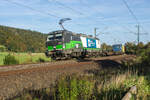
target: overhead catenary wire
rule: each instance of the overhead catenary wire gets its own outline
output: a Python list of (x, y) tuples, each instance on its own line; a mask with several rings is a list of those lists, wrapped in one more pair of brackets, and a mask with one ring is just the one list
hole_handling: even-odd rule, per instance
[[(86, 6), (92, 9), (93, 9), (93, 8), (89, 6), (85, 3), (84, 4), (83, 0), (79, 0), (81, 4)], [(114, 23), (120, 26), (121, 25), (123, 29), (125, 27), (117, 22), (119, 21), (117, 21), (113, 20)], [(103, 17), (100, 19), (106, 19), (108, 18), (104, 16), (103, 13), (99, 12), (99, 14)]]
[[(43, 14), (51, 16), (55, 18), (62, 18), (60, 17), (59, 17), (50, 13), (41, 11), (42, 10), (38, 10), (32, 7), (22, 4), (9, 0), (4, 0), (9, 2), (15, 4), (19, 6), (22, 6), (29, 9)], [(77, 11), (77, 13), (80, 13), (82, 11), (79, 12), (76, 10), (70, 7), (69, 7), (64, 4), (59, 2), (60, 1), (55, 0), (53, 1), (57, 2), (58, 5), (58, 1), (59, 3), (59, 4), (63, 6), (76, 12)], [(133, 14), (134, 16), (134, 14), (130, 8), (129, 6), (128, 6), (131, 11)], [(84, 4), (86, 3), (81, 2)], [(123, 1), (127, 2), (125, 0)], [(137, 20), (136, 16), (135, 17)], [(128, 5), (128, 4), (127, 3), (127, 5)], [(88, 7), (89, 7), (89, 6), (88, 5)], [(91, 8), (92, 8), (92, 7), (91, 6)], [(99, 13), (100, 13), (100, 12), (99, 11)], [(103, 15), (103, 17), (104, 17), (104, 16)], [(118, 22), (118, 24), (119, 24), (119, 23)]]
[[(85, 6), (91, 9), (93, 9), (93, 8), (86, 3), (83, 2), (83, 0), (79, 0), (80, 4)], [(105, 18), (101, 12), (98, 13), (102, 16), (103, 19), (105, 19)], [(91, 11), (92, 11), (93, 10), (91, 10)]]
[(131, 9), (128, 4), (125, 0), (122, 0), (125, 5), (130, 13), (133, 17), (137, 23), (138, 25), (139, 23), (139, 22), (137, 18)]
[(53, 14), (39, 10), (36, 9), (26, 5), (16, 2), (9, 0), (4, 0), (6, 1), (13, 4), (27, 8), (33, 11), (37, 11), (36, 12), (44, 14), (55, 18), (62, 18), (60, 17), (59, 17)]
[(58, 4), (59, 5), (69, 9), (72, 10), (72, 11), (77, 13), (81, 15), (83, 15), (85, 14), (77, 10), (72, 8), (72, 7), (67, 6), (64, 4), (56, 0), (50, 0)]
[(134, 13), (131, 9), (126, 0), (122, 0), (125, 5), (133, 17), (137, 23), (139, 25), (140, 25), (145, 32), (147, 33), (149, 32), (145, 31), (144, 27), (143, 27), (137, 18)]
[[(16, 5), (24, 7), (30, 9), (30, 10), (38, 12), (49, 16), (57, 18), (62, 18), (60, 17), (59, 17), (50, 13), (45, 12), (40, 10), (38, 10), (29, 6), (16, 2), (9, 0), (4, 0), (6, 1)], [(71, 7), (68, 7), (61, 3), (55, 0), (55, 2), (56, 2), (65, 7), (69, 8)], [(75, 10), (71, 8), (72, 10), (77, 11)], [(79, 12), (78, 11), (78, 13), (79, 13)]]
[(140, 28), (141, 25), (142, 29), (147, 33), (146, 34), (148, 34), (145, 30), (144, 28), (139, 21), (129, 6), (126, 0), (122, 0), (125, 5), (133, 17), (137, 23), (138, 33), (137, 32), (138, 38), (138, 45), (139, 43), (139, 39), (140, 35), (141, 35), (145, 34), (145, 33), (140, 34), (140, 30), (139, 32)]
[[(130, 32), (132, 31), (130, 30), (123, 25), (119, 23), (117, 22), (119, 21), (112, 20), (115, 24), (121, 26), (123, 30), (124, 29), (125, 29), (129, 31)], [(82, 1), (84, 0), (79, 0), (81, 4), (89, 8), (94, 9), (88, 5), (87, 4)], [(103, 21), (105, 19), (107, 19), (100, 11), (99, 13), (102, 17)]]

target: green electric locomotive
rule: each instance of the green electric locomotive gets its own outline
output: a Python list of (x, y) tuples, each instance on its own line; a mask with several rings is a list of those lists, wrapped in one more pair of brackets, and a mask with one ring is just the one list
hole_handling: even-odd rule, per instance
[(100, 41), (98, 38), (93, 37), (90, 35), (80, 34), (74, 33), (70, 31), (64, 30), (57, 30), (59, 31), (54, 31), (49, 33), (47, 39), (46, 44), (47, 50), (45, 54), (47, 55), (45, 56), (51, 57), (53, 59), (58, 59), (75, 58), (81, 58), (95, 56), (99, 56), (101, 54), (101, 50)]

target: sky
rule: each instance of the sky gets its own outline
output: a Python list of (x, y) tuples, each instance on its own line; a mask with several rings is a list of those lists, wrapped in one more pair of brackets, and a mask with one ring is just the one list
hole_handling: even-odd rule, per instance
[[(102, 43), (113, 44), (123, 43), (130, 42), (137, 43), (137, 22), (128, 9), (124, 3), (123, 0), (0, 0), (0, 25), (3, 25), (13, 27), (33, 30), (41, 32), (46, 34), (52, 31), (59, 30), (62, 28), (58, 25), (60, 19), (65, 18), (70, 18), (73, 20), (65, 21), (64, 26), (67, 30), (78, 33), (82, 33), (90, 35), (94, 35), (94, 28), (97, 28), (97, 31), (98, 37)], [(144, 42), (145, 43), (150, 42), (150, 0), (125, 0), (132, 11), (138, 20), (140, 24), (140, 41)]]

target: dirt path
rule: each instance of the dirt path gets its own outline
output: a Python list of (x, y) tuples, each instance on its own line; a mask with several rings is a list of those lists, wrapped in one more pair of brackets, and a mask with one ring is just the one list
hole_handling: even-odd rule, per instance
[(19, 65), (15, 66), (4, 66), (0, 68), (0, 100), (6, 99), (14, 96), (25, 89), (37, 89), (49, 87), (50, 85), (55, 83), (55, 81), (60, 75), (65, 74), (71, 74), (76, 73), (81, 74), (85, 74), (87, 70), (92, 70), (101, 67), (99, 66), (108, 68), (107, 67), (112, 65), (115, 66), (119, 66), (121, 61), (124, 60), (128, 60), (133, 59), (133, 56), (126, 55), (122, 55), (120, 56), (112, 56), (108, 57), (98, 58), (87, 59), (83, 61), (72, 61), (74, 60), (66, 61), (54, 62), (38, 64)]

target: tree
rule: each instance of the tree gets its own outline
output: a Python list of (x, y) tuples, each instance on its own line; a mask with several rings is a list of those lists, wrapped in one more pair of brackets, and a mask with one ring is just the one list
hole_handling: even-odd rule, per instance
[(0, 44), (1, 44), (6, 47), (6, 48), (8, 51), (19, 52), (45, 52), (46, 49), (45, 44), (46, 39), (47, 35), (45, 34), (43, 34), (39, 32), (28, 30), (21, 29), (9, 27), (3, 26), (0, 25)]
[(103, 51), (112, 51), (112, 46), (110, 45), (105, 44), (107, 43), (103, 43), (101, 46)]
[(141, 42), (137, 45), (139, 49), (143, 49), (144, 47), (144, 46), (143, 42)]
[(106, 51), (107, 45), (108, 44), (104, 43), (101, 45), (102, 50), (105, 51)]
[(136, 54), (137, 47), (136, 44), (135, 44), (131, 42), (127, 42), (126, 44), (125, 42), (125, 50), (127, 54)]

